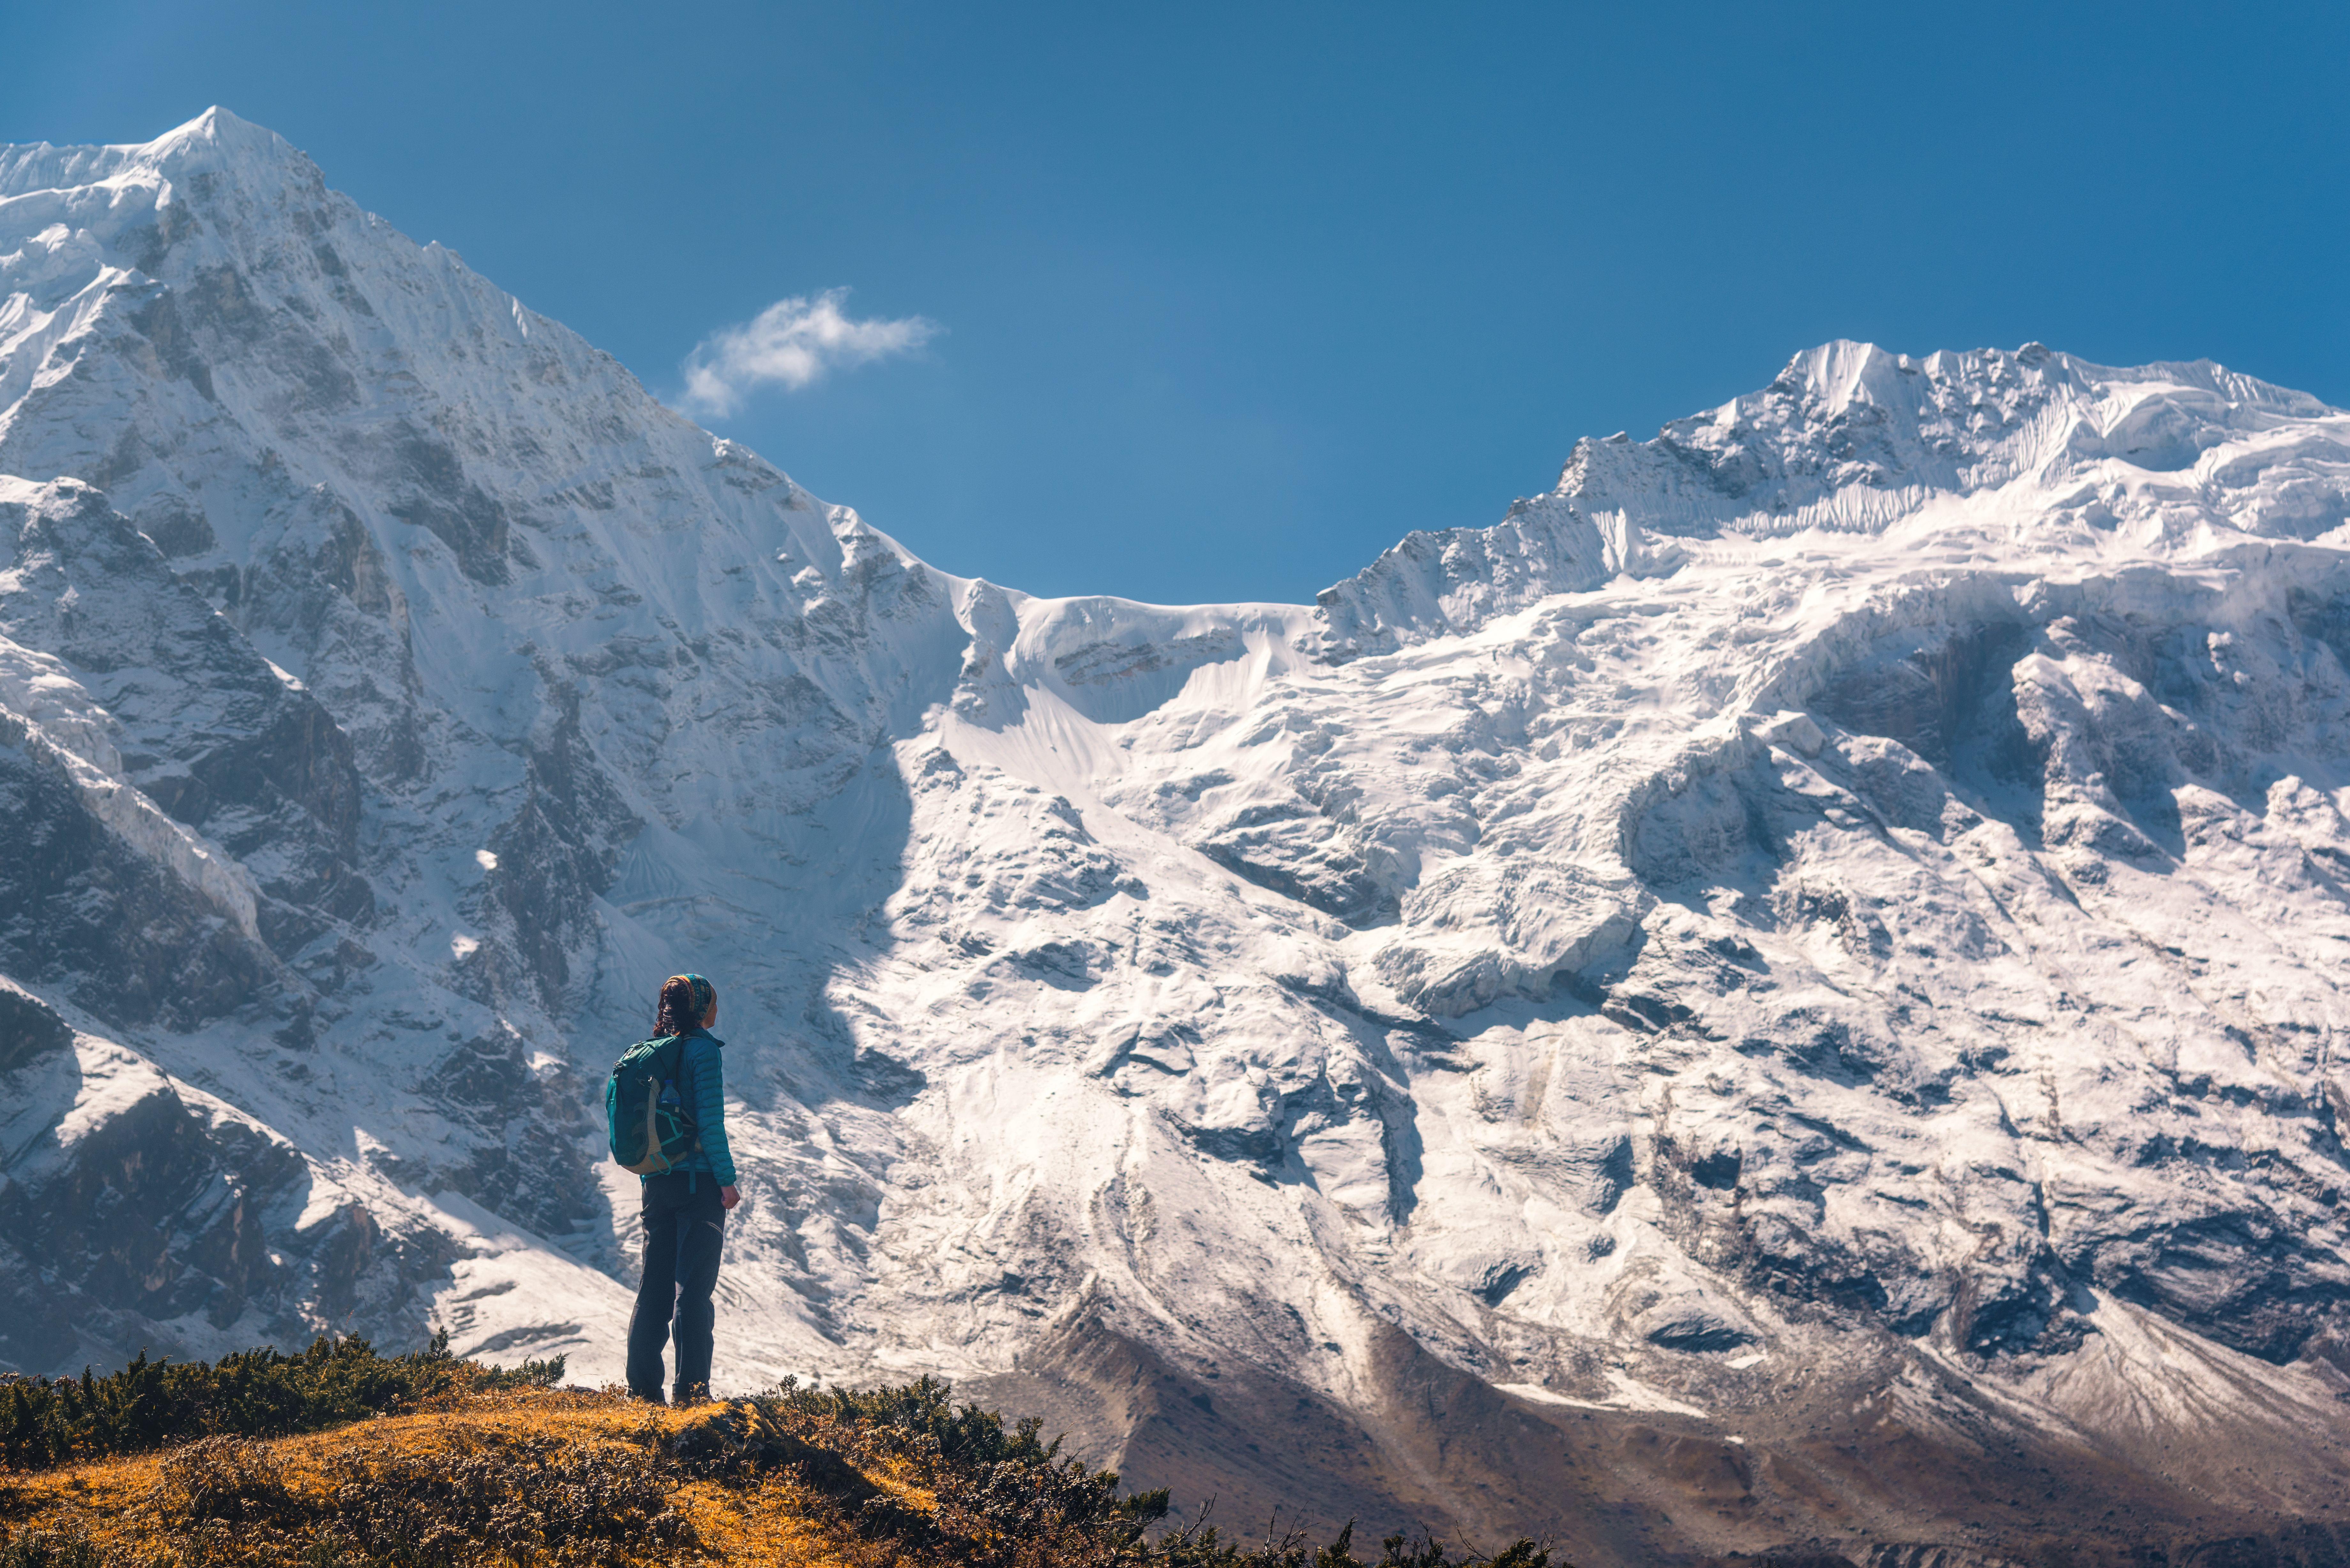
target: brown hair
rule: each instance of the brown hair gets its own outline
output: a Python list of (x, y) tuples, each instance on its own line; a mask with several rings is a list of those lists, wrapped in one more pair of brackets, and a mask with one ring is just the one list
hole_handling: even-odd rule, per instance
[(715, 1001), (714, 985), (699, 974), (677, 974), (665, 981), (658, 996), (654, 1030), (656, 1037), (672, 1036), (702, 1024)]

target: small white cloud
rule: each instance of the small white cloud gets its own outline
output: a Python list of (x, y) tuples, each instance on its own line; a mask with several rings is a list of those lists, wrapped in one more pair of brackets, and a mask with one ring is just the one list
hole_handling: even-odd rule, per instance
[(849, 290), (837, 287), (812, 296), (792, 296), (777, 301), (747, 323), (723, 328), (700, 343), (684, 362), (685, 404), (693, 412), (722, 417), (735, 412), (754, 389), (773, 383), (795, 390), (810, 385), (832, 369), (862, 364), (917, 349), (943, 329), (925, 317), (854, 320), (841, 309)]
[(498, 857), (493, 852), (487, 849), (477, 849), (474, 853), (475, 861), (484, 872), (495, 871), (499, 863)]
[(462, 961), (471, 956), (481, 945), (478, 940), (471, 936), (460, 933), (452, 935), (451, 945), (452, 955), (455, 960)]

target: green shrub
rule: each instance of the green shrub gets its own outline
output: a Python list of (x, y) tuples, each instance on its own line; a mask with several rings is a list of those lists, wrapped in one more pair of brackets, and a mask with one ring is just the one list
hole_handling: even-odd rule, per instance
[(320, 1337), (302, 1355), (286, 1355), (269, 1347), (230, 1355), (214, 1364), (150, 1361), (144, 1353), (121, 1371), (99, 1378), (86, 1369), (80, 1379), (9, 1379), (0, 1385), (0, 1464), (19, 1470), (166, 1447), (206, 1437), (268, 1438), (314, 1430), (411, 1407), (429, 1397), (462, 1388), (551, 1386), (562, 1376), (563, 1358), (529, 1362), (512, 1371), (478, 1366), (449, 1355), (445, 1330), (425, 1350), (397, 1357), (380, 1357), (365, 1339)]

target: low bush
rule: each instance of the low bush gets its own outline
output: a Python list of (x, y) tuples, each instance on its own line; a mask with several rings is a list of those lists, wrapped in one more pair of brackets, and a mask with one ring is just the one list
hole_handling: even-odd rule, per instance
[(260, 1438), (286, 1436), (407, 1409), (433, 1396), (477, 1388), (553, 1386), (563, 1375), (563, 1358), (526, 1363), (513, 1370), (489, 1367), (452, 1356), (443, 1330), (425, 1350), (396, 1357), (380, 1356), (365, 1339), (320, 1337), (303, 1354), (287, 1355), (268, 1347), (228, 1356), (214, 1364), (150, 1361), (144, 1353), (121, 1371), (99, 1378), (86, 1369), (80, 1379), (9, 1379), (0, 1385), (0, 1463), (16, 1471), (149, 1450), (213, 1436)]
[(94, 1544), (78, 1532), (30, 1530), (18, 1532), (0, 1542), (0, 1568), (106, 1568), (104, 1557)]
[(214, 1437), (187, 1445), (163, 1460), (152, 1501), (166, 1524), (186, 1526), (217, 1523), (250, 1525), (283, 1521), (299, 1512), (296, 1501), (286, 1488), (281, 1462), (265, 1444), (244, 1437)]
[(671, 1467), (644, 1449), (609, 1445), (583, 1447), (550, 1438), (482, 1433), (450, 1451), (344, 1458), (335, 1468), (334, 1483), (318, 1511), (314, 1537), (364, 1561), (392, 1560), (432, 1567), (485, 1560), (599, 1564), (669, 1556), (691, 1542), (691, 1532), (669, 1499), (679, 1479)]
[[(830, 1506), (836, 1521), (869, 1542), (885, 1542), (911, 1558), (977, 1568), (1114, 1568), (1149, 1557), (1146, 1533), (1170, 1511), (1165, 1490), (1120, 1498), (1118, 1475), (1059, 1457), (1058, 1443), (1045, 1444), (1033, 1419), (1007, 1429), (1000, 1417), (968, 1404), (957, 1407), (947, 1384), (927, 1377), (914, 1384), (863, 1393), (806, 1391), (791, 1383), (756, 1398), (737, 1402), (676, 1435), (671, 1449), (692, 1469), (712, 1475), (787, 1468)], [(903, 1466), (935, 1501), (931, 1509), (915, 1509), (871, 1484), (863, 1470)]]

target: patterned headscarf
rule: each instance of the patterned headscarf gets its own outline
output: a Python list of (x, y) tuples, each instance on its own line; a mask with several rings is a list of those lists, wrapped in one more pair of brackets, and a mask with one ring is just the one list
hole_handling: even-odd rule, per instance
[(715, 1000), (714, 985), (700, 974), (687, 973), (670, 976), (661, 986), (657, 1003), (655, 1024), (656, 1033), (663, 1035), (678, 1033), (703, 1023)]

